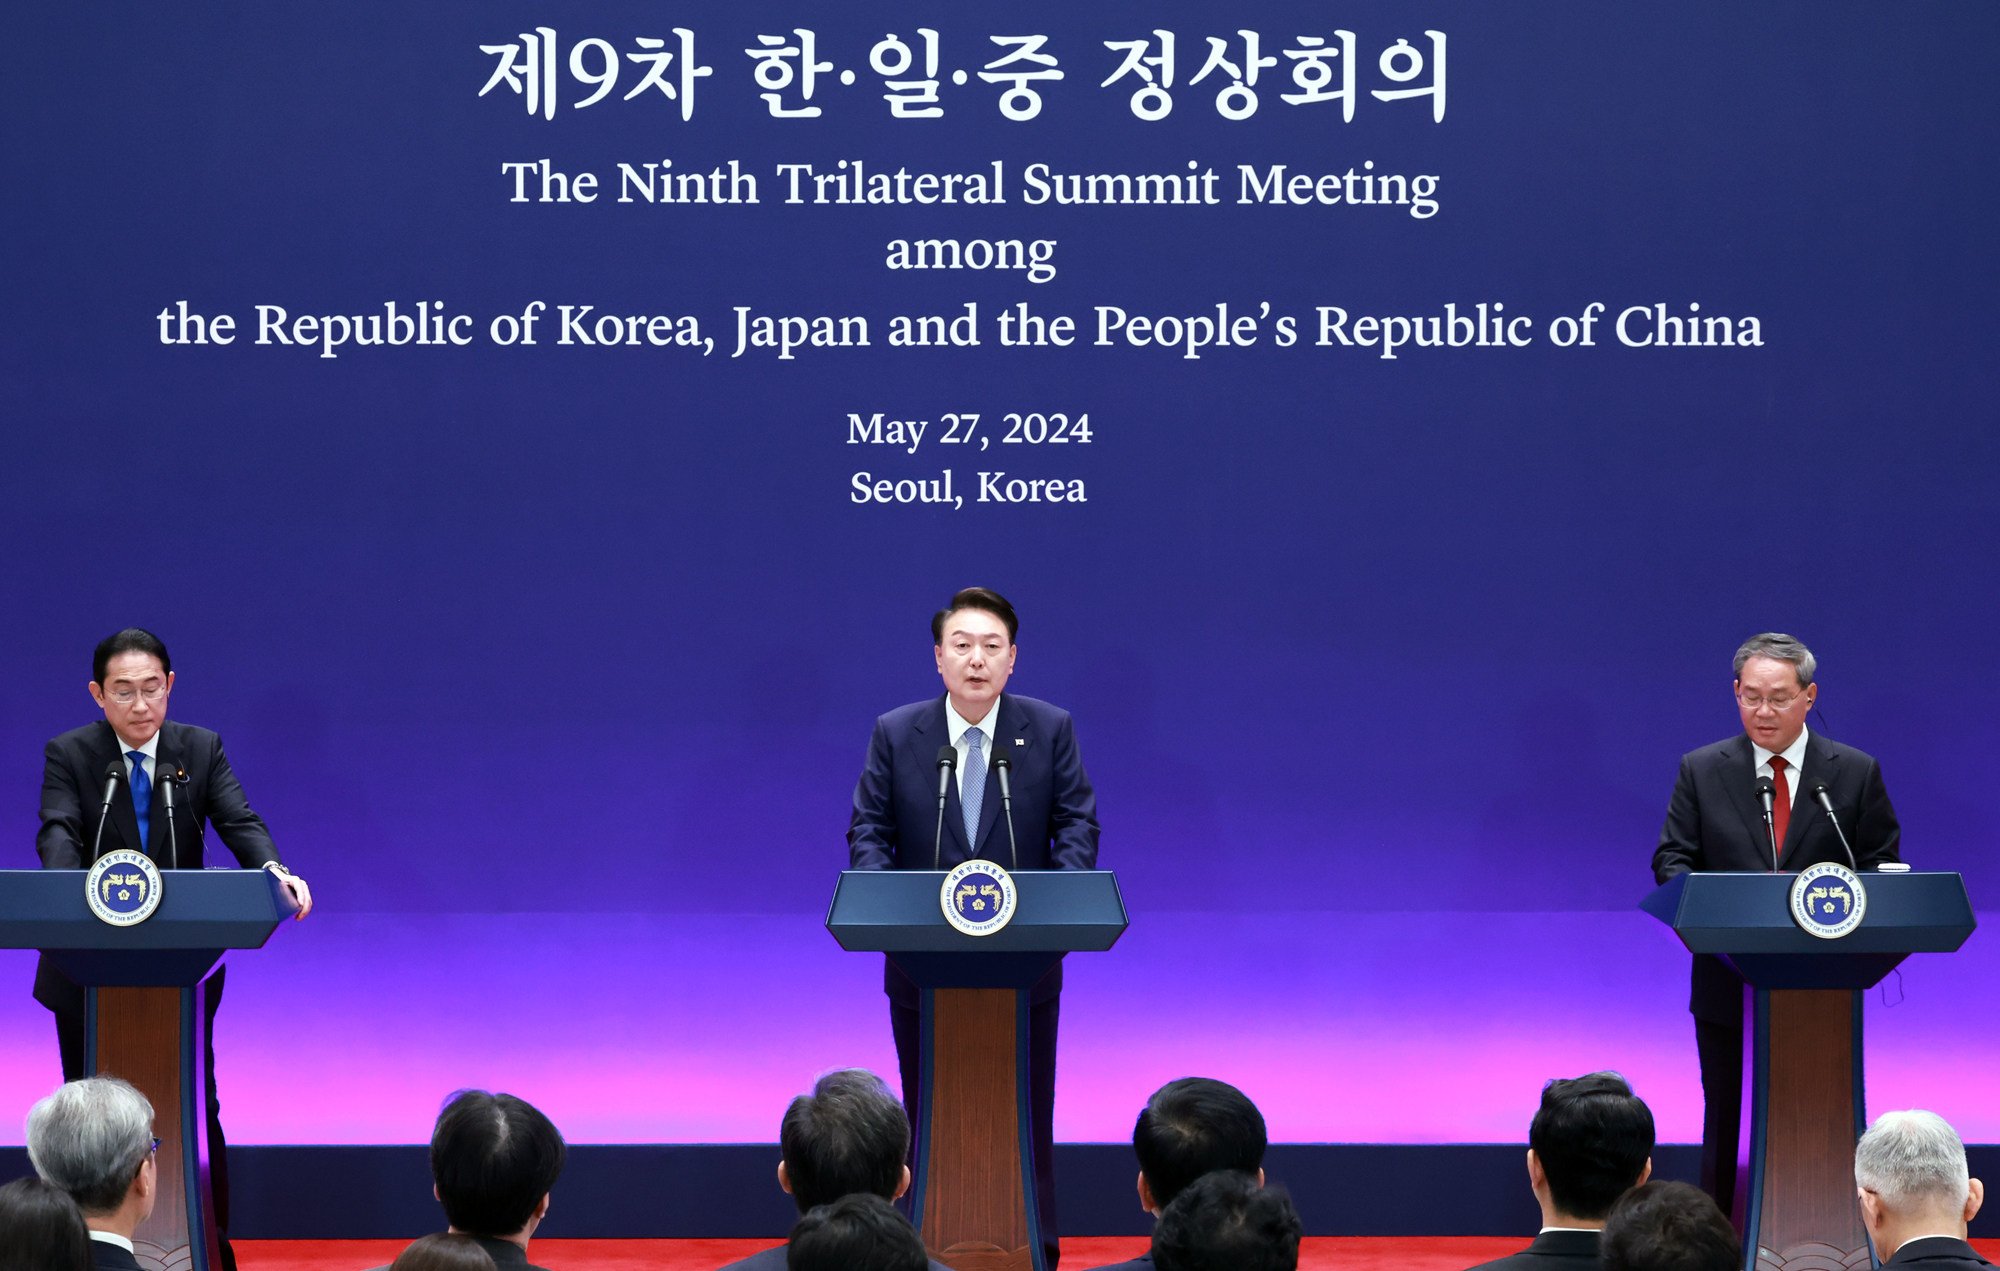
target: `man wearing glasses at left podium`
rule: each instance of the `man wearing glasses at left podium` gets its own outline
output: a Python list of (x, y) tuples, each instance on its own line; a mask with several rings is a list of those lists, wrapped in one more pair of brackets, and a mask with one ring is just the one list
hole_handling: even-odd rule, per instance
[[(161, 868), (202, 869), (205, 822), (244, 868), (272, 870), (298, 902), (300, 919), (312, 910), (308, 884), (283, 866), (264, 822), (250, 807), (214, 732), (165, 719), (174, 678), (166, 645), (149, 631), (130, 627), (102, 640), (95, 649), (89, 693), (105, 718), (56, 737), (47, 744), (37, 847), (44, 869), (86, 869), (103, 853), (123, 848), (144, 852)], [(34, 996), (55, 1014), (64, 1081), (85, 1077), (85, 993), (44, 958), (37, 968)], [(227, 1231), (226, 1176), (211, 1044), (207, 1060), (211, 1173), (218, 1226)], [(211, 1027), (224, 985), (226, 965), (205, 981), (202, 998)]]

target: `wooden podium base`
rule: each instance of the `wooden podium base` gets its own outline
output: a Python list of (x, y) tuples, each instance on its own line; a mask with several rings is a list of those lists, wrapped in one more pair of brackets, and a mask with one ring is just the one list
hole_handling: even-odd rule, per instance
[(91, 1073), (121, 1077), (143, 1093), (155, 1108), (154, 1135), (161, 1141), (156, 1158), (158, 1189), (153, 1213), (135, 1232), (135, 1256), (146, 1271), (207, 1271), (220, 1265), (218, 1235), (206, 1217), (213, 1212), (209, 1190), (206, 1104), (206, 1019), (199, 1000), (202, 987), (184, 988), (95, 988), (88, 990), (87, 1021)]
[(1039, 1239), (1036, 1233), (1026, 1086), (1027, 993), (1019, 990), (952, 988), (926, 991), (924, 1109), (916, 1157), (920, 1188), (920, 1230), (933, 1258), (959, 1271), (1042, 1271)]
[(1751, 1203), (1745, 1230), (1746, 1271), (1854, 1271), (1874, 1264), (1859, 1214), (1853, 1175), (1854, 1146), (1865, 1125), (1860, 993), (1843, 990), (1761, 990), (1755, 993), (1755, 1099), (1751, 1124)]

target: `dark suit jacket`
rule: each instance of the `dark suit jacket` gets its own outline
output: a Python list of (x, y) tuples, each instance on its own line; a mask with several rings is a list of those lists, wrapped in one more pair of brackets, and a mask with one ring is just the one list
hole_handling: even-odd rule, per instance
[[(544, 1271), (544, 1269), (529, 1263), (521, 1246), (513, 1242), (497, 1238), (482, 1236), (472, 1236), (474, 1240), (488, 1253), (501, 1271)], [(387, 1265), (373, 1269), (373, 1271), (390, 1271)], [(778, 1265), (783, 1268), (782, 1260)]]
[[(761, 1251), (746, 1258), (727, 1264), (719, 1271), (786, 1271), (788, 1244), (782, 1244), (770, 1249)], [(929, 1260), (929, 1271), (951, 1271), (951, 1269), (933, 1260)]]
[(1151, 1271), (1154, 1265), (1151, 1253), (1146, 1253), (1135, 1259), (1115, 1264), (1108, 1264), (1090, 1270), (1093, 1271)]
[(1973, 1271), (1977, 1268), (1994, 1266), (1965, 1241), (1941, 1236), (1911, 1241), (1898, 1248), (1893, 1257), (1882, 1263), (1884, 1267), (1909, 1267), (1924, 1271)]
[[(1684, 755), (1652, 865), (1658, 883), (1691, 871), (1770, 871), (1772, 850), (1755, 784), (1755, 753), (1749, 738), (1739, 735)], [(1862, 870), (1898, 860), (1900, 829), (1875, 760), (1862, 752), (1809, 732), (1801, 772), (1791, 775), (1796, 797), (1778, 863), (1788, 872), (1824, 862), (1847, 862), (1838, 837), (1813, 795), (1813, 786), (1823, 783)], [(1742, 980), (1722, 962), (1713, 957), (1695, 957), (1689, 1008), (1700, 1020), (1740, 1027), (1742, 1015)]]
[(141, 1267), (134, 1254), (121, 1247), (105, 1241), (91, 1239), (92, 1271), (141, 1271)]
[[(937, 846), (937, 751), (950, 742), (943, 695), (889, 712), (876, 720), (863, 773), (855, 789), (848, 837), (852, 869), (949, 869), (977, 856), (1012, 868), (996, 770), (989, 762), (976, 843), (968, 844), (956, 780), (948, 791), (941, 848)], [(1003, 693), (997, 706), (990, 748), (1012, 756), (1012, 803), (1019, 869), (1094, 868), (1098, 837), (1094, 793), (1080, 761), (1069, 713), (1036, 699)]]
[(1562, 1230), (1541, 1232), (1527, 1248), (1518, 1253), (1482, 1264), (1470, 1271), (1596, 1271), (1601, 1266), (1599, 1232)]
[[(1011, 862), (996, 769), (989, 761), (976, 841), (968, 844), (956, 779), (948, 787), (942, 841), (937, 836), (938, 751), (950, 742), (944, 695), (899, 708), (876, 719), (866, 763), (855, 790), (848, 837), (851, 869), (950, 869), (972, 858), (988, 859), (1011, 869), (1094, 869), (1099, 834), (1094, 793), (1080, 759), (1069, 713), (1037, 699), (1003, 693), (992, 717), (991, 751), (1004, 750), (1012, 759), (1012, 815), (1019, 860)], [(896, 1001), (914, 1006), (917, 990), (890, 964), (885, 973), (885, 988)], [(1044, 1001), (1061, 987), (1060, 966), (1035, 987), (1035, 999)]]
[[(167, 720), (161, 728), (155, 766), (157, 774), (183, 769), (189, 780), (177, 785), (171, 834), (165, 810), (164, 780), (153, 780), (146, 851), (163, 869), (173, 859), (183, 868), (203, 867), (202, 824), (209, 823), (244, 868), (257, 868), (280, 859), (265, 824), (249, 806), (215, 732)], [(98, 721), (56, 737), (47, 744), (37, 847), (44, 868), (79, 869), (90, 866), (100, 818), (105, 820), (99, 853), (122, 849), (141, 850), (138, 826), (129, 783), (119, 780), (107, 819), (100, 817), (107, 765), (122, 760), (123, 746), (107, 721)], [(82, 1011), (82, 992), (44, 959), (37, 971), (35, 997), (51, 1009)]]

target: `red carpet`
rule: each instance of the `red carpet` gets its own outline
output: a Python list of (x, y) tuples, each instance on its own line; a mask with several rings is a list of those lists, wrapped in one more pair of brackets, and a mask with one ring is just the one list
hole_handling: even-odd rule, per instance
[[(1516, 1250), (1528, 1241), (1526, 1237), (1378, 1238), (1308, 1238), (1302, 1250), (1299, 1271), (1458, 1271)], [(775, 1243), (768, 1240), (551, 1240), (533, 1242), (532, 1257), (551, 1271), (708, 1271)], [(241, 1271), (361, 1271), (389, 1263), (408, 1242), (399, 1240), (234, 1242)], [(1078, 1271), (1134, 1256), (1146, 1247), (1145, 1239), (1134, 1236), (1064, 1239), (1062, 1265), (1065, 1271)], [(1973, 1242), (1989, 1261), (2000, 1257), (2000, 1239)]]
[[(708, 1271), (775, 1243), (769, 1240), (550, 1240), (533, 1242), (531, 1257), (551, 1271)], [(1306, 1240), (1300, 1262), (1301, 1271), (1455, 1271), (1521, 1248), (1527, 1239), (1474, 1237), (1419, 1240), (1380, 1238), (1315, 1238)], [(387, 1264), (408, 1242), (399, 1240), (355, 1241), (236, 1241), (240, 1271), (358, 1271)], [(1078, 1271), (1135, 1256), (1147, 1247), (1144, 1237), (1102, 1237), (1063, 1240), (1063, 1271)]]

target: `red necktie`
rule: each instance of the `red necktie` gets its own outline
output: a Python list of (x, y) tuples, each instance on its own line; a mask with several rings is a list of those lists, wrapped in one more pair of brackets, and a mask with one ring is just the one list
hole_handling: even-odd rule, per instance
[(1773, 756), (1769, 762), (1773, 775), (1775, 794), (1773, 809), (1773, 832), (1777, 846), (1775, 860), (1782, 857), (1790, 819), (1791, 799), (1786, 775), (1787, 761), (1780, 756)]

